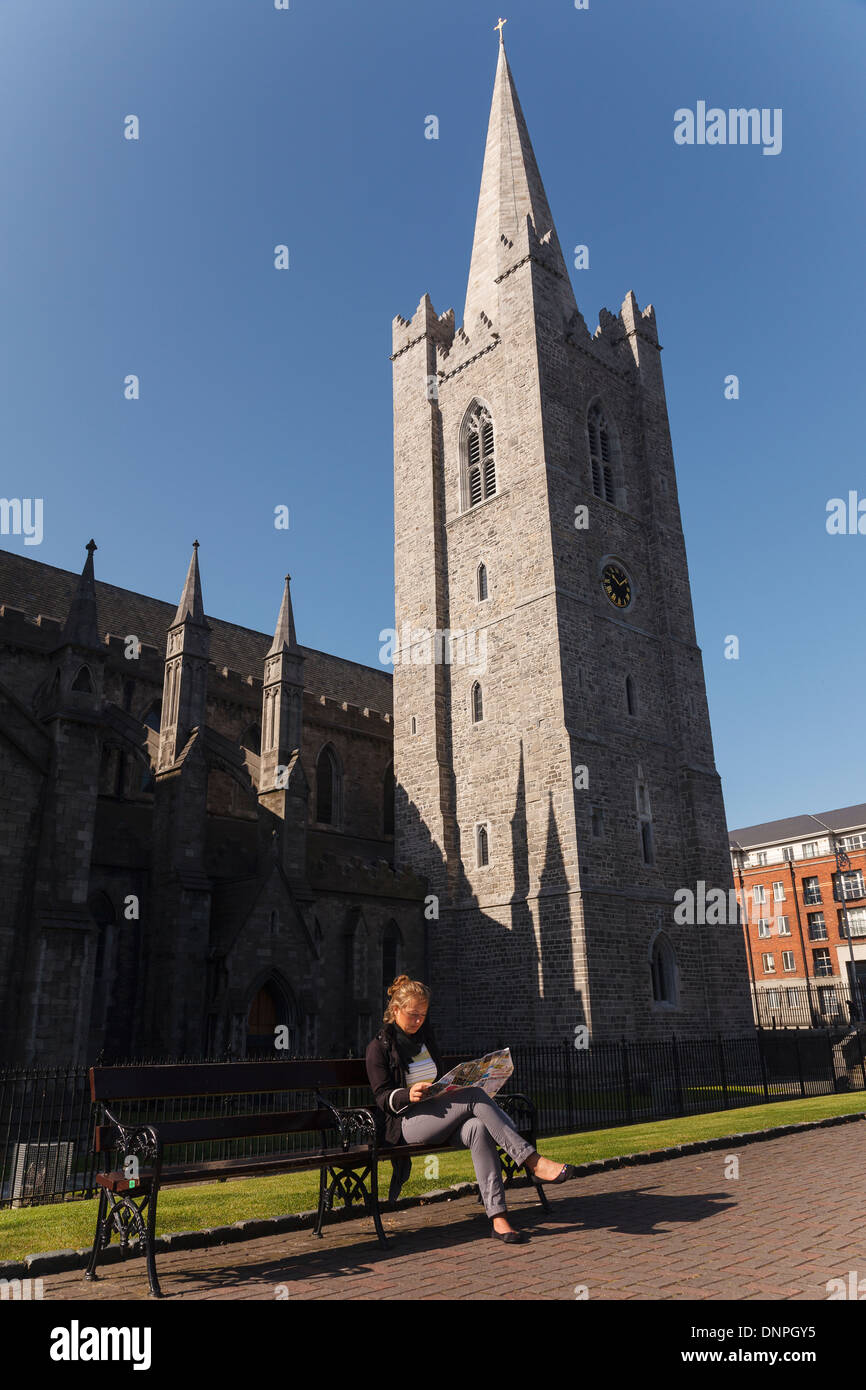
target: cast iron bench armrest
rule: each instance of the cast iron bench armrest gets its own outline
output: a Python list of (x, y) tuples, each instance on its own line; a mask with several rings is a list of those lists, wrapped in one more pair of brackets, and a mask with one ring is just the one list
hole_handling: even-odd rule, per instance
[(162, 1163), (163, 1153), (163, 1145), (157, 1127), (149, 1124), (123, 1125), (107, 1108), (103, 1107), (104, 1118), (114, 1127), (118, 1138), (118, 1146), (124, 1157), (133, 1156), (140, 1158), (144, 1163), (153, 1167), (157, 1177)]
[(528, 1112), (531, 1126), (531, 1130), (534, 1136), (537, 1110), (534, 1104), (525, 1094), (518, 1092), (512, 1092), (504, 1095), (498, 1094), (494, 1099), (502, 1108), (507, 1109), (510, 1102), (516, 1102), (518, 1109), (522, 1107)]
[(374, 1115), (369, 1109), (362, 1107), (337, 1107), (332, 1104), (319, 1092), (315, 1092), (316, 1101), (330, 1112), (339, 1131), (343, 1150), (347, 1150), (355, 1144), (366, 1142), (370, 1146), (374, 1157), (376, 1152), (376, 1130)]

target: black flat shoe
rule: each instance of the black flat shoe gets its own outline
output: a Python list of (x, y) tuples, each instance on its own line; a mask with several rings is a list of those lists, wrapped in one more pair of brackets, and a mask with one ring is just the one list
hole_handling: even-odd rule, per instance
[(536, 1177), (534, 1171), (529, 1174), (535, 1183), (548, 1183), (559, 1184), (571, 1179), (575, 1176), (576, 1170), (575, 1166), (567, 1163), (563, 1165), (561, 1171), (555, 1178), (547, 1179)]
[(529, 1240), (528, 1234), (524, 1231), (513, 1231), (502, 1233), (492, 1230), (491, 1234), (493, 1237), (510, 1244), (525, 1243)]

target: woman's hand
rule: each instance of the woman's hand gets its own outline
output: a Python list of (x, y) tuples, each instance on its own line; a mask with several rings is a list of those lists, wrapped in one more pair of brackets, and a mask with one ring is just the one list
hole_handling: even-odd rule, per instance
[(413, 1084), (409, 1091), (409, 1099), (411, 1103), (416, 1103), (423, 1098), (423, 1092), (433, 1084), (431, 1081), (421, 1081)]

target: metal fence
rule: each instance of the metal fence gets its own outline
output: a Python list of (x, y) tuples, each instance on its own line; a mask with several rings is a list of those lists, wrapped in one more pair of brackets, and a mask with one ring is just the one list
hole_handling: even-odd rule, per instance
[(866, 1020), (866, 981), (859, 979), (855, 988), (823, 983), (818, 978), (810, 981), (809, 985), (754, 988), (752, 992), (756, 1025), (761, 1028), (823, 1028), (850, 1024)]
[[(558, 1044), (511, 1047), (516, 1071), (502, 1091), (524, 1091), (538, 1107), (538, 1135), (586, 1131), (816, 1095), (866, 1089), (866, 1042), (857, 1029), (800, 1032), (779, 1029), (738, 1038), (687, 1039), (593, 1044), (582, 1050), (571, 1040)], [(92, 1197), (96, 1161), (92, 1151), (94, 1117), (86, 1069), (10, 1068), (0, 1071), (0, 1208)], [(190, 1118), (221, 1114), (265, 1113), (314, 1106), (311, 1092), (287, 1092), (247, 1096), (177, 1098), (123, 1105), (124, 1121)], [(168, 1161), (255, 1155), (309, 1147), (309, 1136), (300, 1134), (182, 1147)], [(372, 1098), (367, 1087), (329, 1093), (336, 1105), (369, 1104)], [(149, 1058), (146, 1062), (225, 1061), (221, 1058)], [(443, 1048), (443, 1052), (460, 1054), (466, 1050)]]

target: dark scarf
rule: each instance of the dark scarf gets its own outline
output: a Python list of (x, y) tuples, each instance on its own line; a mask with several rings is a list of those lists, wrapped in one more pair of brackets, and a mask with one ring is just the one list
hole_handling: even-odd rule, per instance
[(426, 1042), (426, 1019), (416, 1033), (411, 1035), (404, 1032), (394, 1020), (391, 1024), (392, 1034), (396, 1050), (402, 1066), (405, 1072), (412, 1059)]

